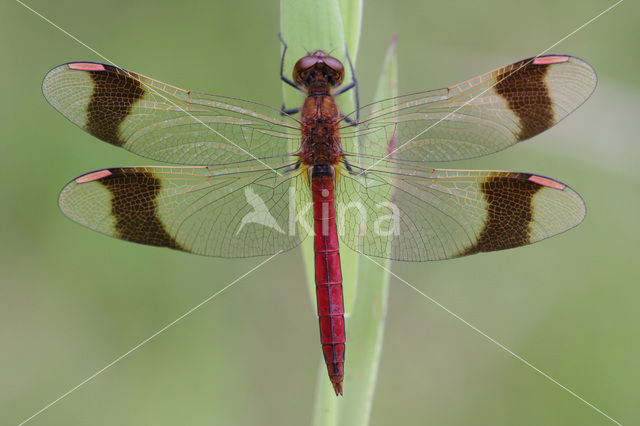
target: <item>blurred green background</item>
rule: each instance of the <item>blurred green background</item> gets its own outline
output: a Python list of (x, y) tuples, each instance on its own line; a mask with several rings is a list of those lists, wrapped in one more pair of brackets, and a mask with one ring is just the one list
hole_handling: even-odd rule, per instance
[[(41, 96), (40, 83), (45, 73), (55, 65), (72, 60), (96, 60), (100, 58), (13, 0), (0, 4), (0, 56), (4, 64), (0, 78), (0, 148), (0, 425), (19, 423), (195, 305), (259, 263), (262, 259), (220, 260), (132, 244), (104, 237), (72, 223), (57, 210), (57, 194), (67, 181), (87, 171), (110, 166), (153, 164), (91, 138), (54, 111)], [(489, 157), (458, 163), (456, 167), (508, 169), (549, 175), (572, 185), (587, 201), (588, 215), (582, 226), (558, 237), (525, 248), (436, 263), (394, 265), (395, 272), (623, 424), (639, 424), (640, 342), (640, 255), (638, 143), (640, 104), (638, 2), (627, 1), (550, 51), (586, 58), (599, 73), (599, 85), (589, 102), (556, 127), (531, 141)], [(321, 355), (315, 311), (305, 286), (299, 251), (279, 256), (29, 422), (35, 425), (117, 424), (302, 425), (310, 423), (317, 370)], [(371, 425), (607, 425), (610, 421), (398, 281), (393, 280), (378, 387), (372, 411)], [(27, 4), (117, 64), (182, 87), (249, 99), (279, 107), (279, 2), (60, 1), (29, 0)], [(446, 86), (525, 57), (536, 55), (608, 7), (613, 2), (589, 0), (446, 2), (366, 0), (358, 70), (364, 103), (371, 99), (387, 45), (393, 34), (399, 34), (400, 93)]]

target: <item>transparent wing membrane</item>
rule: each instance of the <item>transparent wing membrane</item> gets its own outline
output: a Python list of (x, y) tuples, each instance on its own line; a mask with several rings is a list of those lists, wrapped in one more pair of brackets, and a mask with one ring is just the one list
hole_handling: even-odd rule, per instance
[(393, 135), (398, 139), (394, 159), (408, 161), (454, 161), (493, 153), (530, 138), (554, 125), (582, 104), (594, 90), (596, 83), (596, 76), (592, 67), (581, 59), (564, 55), (550, 55), (523, 60), (495, 70), (448, 88), (402, 96), (369, 105), (360, 110), (361, 118), (357, 128), (345, 125), (342, 134), (343, 150), (347, 153), (363, 155), (362, 165), (372, 164), (371, 156), (376, 157), (382, 152), (387, 153), (388, 142)]
[[(363, 107), (356, 127), (345, 122), (341, 130), (342, 150), (353, 171), (339, 165), (336, 184), (336, 226), (342, 243), (366, 255), (409, 261), (437, 260), (526, 245), (570, 229), (581, 222), (586, 211), (581, 197), (562, 182), (532, 174), (501, 171), (427, 169), (415, 162), (458, 160), (492, 153), (532, 137), (558, 123), (586, 100), (597, 84), (594, 70), (581, 59), (564, 55), (549, 55), (520, 61), (451, 87), (389, 99)], [(274, 108), (247, 101), (183, 90), (115, 66), (89, 62), (73, 62), (53, 68), (43, 80), (43, 92), (48, 101), (69, 120), (99, 139), (154, 160), (195, 166), (191, 167), (137, 167), (105, 169), (83, 175), (69, 183), (60, 194), (59, 204), (65, 215), (84, 226), (120, 239), (218, 257), (241, 257), (273, 254), (297, 246), (314, 227), (307, 168), (299, 165), (300, 122)]]
[(75, 124), (102, 140), (148, 158), (165, 162), (194, 165), (213, 165), (284, 156), (282, 164), (291, 160), (285, 157), (299, 146), (299, 136), (289, 131), (299, 129), (299, 122), (287, 116), (280, 117), (278, 110), (252, 102), (180, 89), (142, 75), (110, 65), (85, 62), (77, 62), (60, 65), (49, 72), (43, 82), (43, 92), (47, 100), (61, 113)]
[(303, 210), (299, 218), (296, 203), (303, 207), (311, 202), (305, 177), (298, 171), (279, 175), (270, 170), (224, 172), (211, 167), (132, 167), (99, 170), (76, 178), (63, 189), (59, 198), (59, 205), (64, 214), (74, 221), (99, 232), (118, 238), (143, 244), (167, 247), (201, 255), (232, 258), (274, 254), (297, 246), (307, 236), (307, 228), (298, 226), (298, 222), (312, 223), (311, 209)]
[(423, 169), (393, 172), (383, 169), (367, 171), (364, 175), (341, 174), (337, 187), (337, 221), (339, 236), (345, 245), (367, 255), (405, 261), (423, 261), (453, 258), (482, 252), (506, 249), (533, 243), (565, 231), (579, 224), (585, 216), (585, 206), (580, 196), (566, 185), (551, 179), (526, 173), (495, 171)]

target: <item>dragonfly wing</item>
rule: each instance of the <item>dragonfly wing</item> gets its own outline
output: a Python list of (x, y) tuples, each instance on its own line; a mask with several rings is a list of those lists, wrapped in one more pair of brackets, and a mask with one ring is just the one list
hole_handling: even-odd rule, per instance
[[(310, 203), (308, 186), (299, 171), (280, 175), (268, 169), (257, 171), (242, 171), (220, 174), (220, 170), (210, 167), (131, 167), (100, 170), (80, 176), (64, 187), (59, 198), (60, 208), (68, 218), (89, 228), (114, 237), (143, 244), (166, 247), (202, 255), (231, 258), (267, 255), (290, 249), (298, 245), (306, 235), (306, 229), (290, 224), (290, 215), (296, 216), (295, 207), (292, 211), (292, 196), (298, 197), (297, 201), (303, 204)], [(307, 216), (306, 221), (312, 224), (312, 218)]]
[(422, 261), (454, 258), (477, 253), (506, 249), (533, 243), (565, 231), (579, 224), (585, 216), (585, 206), (580, 196), (565, 184), (546, 177), (525, 173), (498, 171), (455, 170), (430, 169), (419, 172), (393, 173), (382, 171), (370, 171), (364, 176), (341, 174), (337, 187), (337, 227), (343, 243), (354, 250), (371, 256), (384, 257), (405, 261)]
[[(595, 89), (597, 79), (593, 68), (581, 59), (565, 55), (547, 55), (523, 60), (487, 73), (451, 87), (399, 97), (375, 103), (361, 109), (361, 120), (356, 128), (347, 126), (343, 128), (342, 140), (344, 152), (375, 156), (380, 152), (388, 152), (388, 143), (394, 135), (397, 141), (394, 159), (408, 161), (453, 161), (490, 154), (532, 137), (556, 124), (583, 103)], [(360, 164), (366, 167), (367, 159)]]
[[(197, 165), (211, 165), (229, 163), (287, 155), (299, 146), (299, 136), (290, 134), (289, 130), (300, 130), (297, 121), (287, 116), (280, 118), (278, 110), (256, 103), (231, 98), (184, 90), (115, 66), (88, 62), (75, 62), (61, 65), (53, 69), (44, 77), (42, 90), (49, 103), (72, 122), (99, 139), (145, 157), (164, 162)], [(283, 156), (283, 164), (290, 160)]]

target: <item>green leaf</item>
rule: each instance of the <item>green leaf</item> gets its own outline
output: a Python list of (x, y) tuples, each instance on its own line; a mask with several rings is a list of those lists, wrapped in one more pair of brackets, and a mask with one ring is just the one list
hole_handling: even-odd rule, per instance
[(359, 46), (359, 42), (361, 31), (363, 0), (338, 0), (344, 31), (344, 38), (347, 44), (353, 65), (355, 66)]

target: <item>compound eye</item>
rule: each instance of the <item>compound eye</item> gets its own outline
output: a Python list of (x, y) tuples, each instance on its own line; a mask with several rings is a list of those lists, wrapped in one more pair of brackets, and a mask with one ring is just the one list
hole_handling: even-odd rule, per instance
[(328, 56), (323, 59), (324, 63), (335, 71), (341, 74), (345, 73), (344, 72), (344, 68), (342, 63), (337, 59), (333, 57)]
[(335, 79), (337, 80), (333, 83), (337, 86), (341, 84), (343, 80), (344, 76), (344, 67), (342, 63), (337, 59), (333, 57), (328, 56), (323, 59), (326, 66), (332, 69), (336, 74)]
[(293, 79), (296, 84), (301, 85), (303, 81), (301, 74), (308, 69), (312, 67), (322, 60), (318, 58), (311, 56), (306, 56), (297, 61), (293, 69)]

